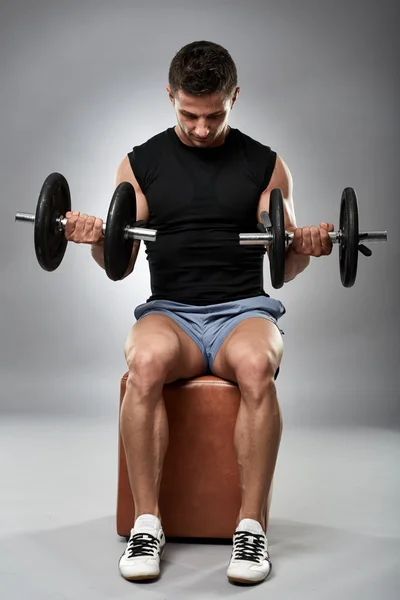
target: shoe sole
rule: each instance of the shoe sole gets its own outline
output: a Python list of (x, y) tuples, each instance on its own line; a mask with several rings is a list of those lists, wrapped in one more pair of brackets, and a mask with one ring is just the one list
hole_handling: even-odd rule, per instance
[(160, 574), (156, 575), (146, 575), (140, 576), (126, 577), (122, 575), (122, 577), (128, 581), (142, 581), (147, 580), (147, 581), (151, 580), (155, 580), (159, 578)]
[(259, 580), (254, 581), (254, 580), (241, 579), (241, 578), (228, 577), (229, 582), (234, 583), (238, 583), (250, 585), (248, 584), (256, 584), (260, 583), (266, 579), (266, 578)]
[(231, 576), (227, 576), (229, 582), (234, 583), (238, 583), (250, 585), (251, 584), (258, 584), (266, 580), (270, 576), (272, 569), (271, 569), (267, 575), (262, 579), (258, 580), (250, 580), (242, 578)]

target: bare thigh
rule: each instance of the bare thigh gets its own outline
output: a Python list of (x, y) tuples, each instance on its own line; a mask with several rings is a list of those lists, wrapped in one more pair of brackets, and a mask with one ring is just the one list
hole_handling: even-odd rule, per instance
[(202, 353), (196, 343), (169, 316), (158, 314), (149, 314), (135, 323), (128, 335), (125, 345), (125, 356), (129, 369), (133, 365), (139, 366), (143, 364), (154, 368), (154, 372), (163, 373), (165, 383), (171, 383), (179, 379), (187, 379), (205, 374), (204, 359)]
[(213, 372), (216, 376), (236, 382), (244, 376), (247, 379), (256, 378), (256, 375), (264, 376), (265, 372), (270, 372), (273, 376), (280, 365), (283, 354), (283, 343), (281, 335), (276, 325), (268, 320), (261, 318), (250, 318), (239, 323), (230, 333), (225, 340), (216, 356), (213, 366)]

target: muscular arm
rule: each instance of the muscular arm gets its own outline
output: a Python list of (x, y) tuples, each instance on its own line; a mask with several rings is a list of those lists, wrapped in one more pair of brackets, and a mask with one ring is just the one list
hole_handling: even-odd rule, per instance
[[(297, 228), (296, 221), (293, 198), (293, 182), (290, 171), (287, 166), (281, 158), (277, 156), (275, 167), (269, 184), (265, 191), (261, 195), (257, 211), (257, 219), (261, 224), (261, 211), (269, 211), (270, 194), (273, 189), (277, 188), (281, 189), (283, 197), (285, 230), (292, 233)], [(292, 280), (306, 268), (310, 262), (310, 256), (298, 254), (292, 251), (290, 245), (286, 249), (285, 272), (284, 282), (286, 283)]]
[[(128, 156), (126, 156), (119, 165), (116, 172), (114, 184), (116, 188), (121, 182), (128, 182), (132, 184), (136, 192), (137, 212), (136, 219), (148, 221), (149, 213), (147, 201), (133, 173)], [(97, 244), (93, 244), (91, 250), (94, 259), (104, 270), (104, 239)], [(140, 240), (135, 240), (133, 244), (133, 248), (131, 257), (127, 271), (124, 275), (123, 279), (127, 277), (133, 270), (137, 257), (140, 245)]]

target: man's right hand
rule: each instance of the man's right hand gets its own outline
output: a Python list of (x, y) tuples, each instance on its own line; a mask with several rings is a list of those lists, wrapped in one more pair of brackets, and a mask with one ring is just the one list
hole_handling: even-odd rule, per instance
[(76, 243), (93, 244), (97, 244), (103, 242), (104, 238), (103, 233), (103, 220), (95, 217), (84, 214), (81, 215), (79, 211), (68, 211), (65, 216), (67, 218), (67, 222), (65, 226), (65, 236), (68, 241), (72, 241)]

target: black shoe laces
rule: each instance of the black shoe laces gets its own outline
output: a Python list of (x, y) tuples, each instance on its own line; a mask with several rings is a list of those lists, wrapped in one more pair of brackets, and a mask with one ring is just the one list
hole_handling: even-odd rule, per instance
[(128, 558), (133, 558), (133, 557), (146, 555), (150, 556), (154, 556), (155, 552), (158, 548), (158, 539), (152, 535), (147, 533), (139, 533), (132, 536), (129, 541), (126, 550), (126, 554)]
[(234, 558), (238, 560), (245, 560), (253, 562), (261, 562), (264, 557), (264, 552), (266, 555), (267, 560), (268, 558), (268, 554), (265, 550), (264, 538), (264, 534), (256, 534), (246, 531), (234, 532), (234, 545), (233, 550)]

